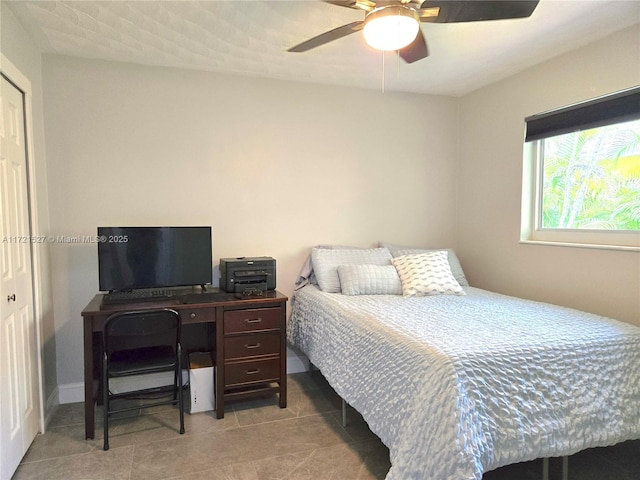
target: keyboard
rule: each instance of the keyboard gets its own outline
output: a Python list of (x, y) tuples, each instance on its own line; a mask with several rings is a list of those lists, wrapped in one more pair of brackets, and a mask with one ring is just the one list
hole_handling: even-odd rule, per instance
[(175, 298), (178, 294), (176, 290), (172, 289), (134, 289), (136, 290), (126, 291), (112, 292), (104, 295), (102, 300), (103, 304), (108, 305), (127, 303), (133, 303), (149, 301), (156, 301), (169, 300)]
[(209, 303), (216, 302), (221, 302), (225, 301), (236, 300), (236, 296), (232, 293), (228, 293), (223, 291), (208, 291), (210, 292), (195, 293), (187, 294), (180, 297), (181, 302), (185, 304)]

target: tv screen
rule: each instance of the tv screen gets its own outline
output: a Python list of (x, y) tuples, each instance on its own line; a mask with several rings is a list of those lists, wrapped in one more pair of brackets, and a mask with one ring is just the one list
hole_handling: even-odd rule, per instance
[(145, 288), (159, 288), (210, 284), (212, 280), (212, 254), (211, 227), (97, 227), (98, 237), (99, 285), (100, 291), (122, 291)]

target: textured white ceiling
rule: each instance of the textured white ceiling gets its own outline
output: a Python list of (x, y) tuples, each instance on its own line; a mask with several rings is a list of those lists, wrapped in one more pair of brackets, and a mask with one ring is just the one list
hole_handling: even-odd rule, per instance
[[(341, 25), (363, 19), (363, 12), (316, 1), (7, 1), (10, 7), (35, 41), (45, 52), (89, 58), (158, 65), (309, 82), (380, 89), (383, 83), (382, 53), (368, 48), (360, 32), (304, 53), (287, 53), (286, 49), (311, 37)], [(431, 52), (428, 58), (410, 65), (398, 60), (396, 53), (387, 53), (384, 62), (384, 87), (386, 91), (402, 91), (459, 96), (522, 70), (530, 66), (596, 40), (640, 21), (640, 0), (542, 0), (533, 15), (527, 19), (451, 24), (421, 24)]]

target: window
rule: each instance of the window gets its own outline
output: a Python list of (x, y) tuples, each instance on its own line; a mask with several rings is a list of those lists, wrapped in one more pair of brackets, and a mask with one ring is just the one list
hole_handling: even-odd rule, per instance
[(525, 242), (547, 242), (573, 245), (640, 250), (640, 87), (525, 119), (527, 131), (525, 143), (521, 240)]

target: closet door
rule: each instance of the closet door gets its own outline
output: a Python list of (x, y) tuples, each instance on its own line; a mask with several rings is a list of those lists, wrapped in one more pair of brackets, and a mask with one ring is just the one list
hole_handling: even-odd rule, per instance
[(0, 276), (0, 478), (10, 478), (33, 440), (38, 430), (37, 385), (36, 361), (37, 357), (32, 278), (28, 191), (23, 94), (2, 76), (0, 89), (1, 105), (0, 128)]

